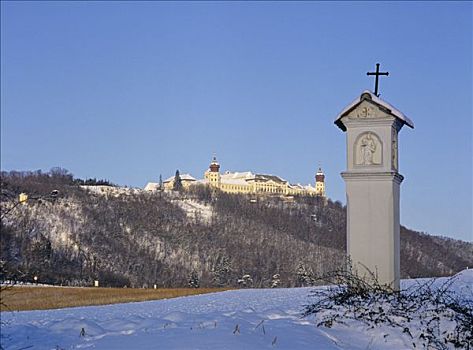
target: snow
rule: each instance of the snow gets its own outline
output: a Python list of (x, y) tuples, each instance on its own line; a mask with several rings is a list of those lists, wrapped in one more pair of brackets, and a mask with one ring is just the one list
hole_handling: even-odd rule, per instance
[(148, 182), (144, 188), (144, 191), (157, 191), (155, 190), (159, 189), (160, 185), (159, 183), (149, 182)]
[(358, 97), (354, 100), (339, 113), (336, 117), (334, 122), (338, 125), (340, 119), (344, 117), (346, 113), (352, 109), (362, 101), (361, 98), (364, 94), (369, 94), (373, 102), (386, 108), (391, 111), (389, 112), (399, 119), (404, 123), (410, 127), (414, 129), (414, 124), (410, 118), (394, 107), (389, 103), (383, 100), (370, 91), (368, 90), (364, 90), (360, 97)]
[(138, 188), (122, 187), (113, 186), (99, 185), (81, 185), (80, 187), (85, 190), (95, 194), (102, 195), (113, 195), (117, 197), (119, 195), (130, 195), (140, 193), (142, 190)]
[(191, 219), (198, 217), (202, 219), (204, 223), (210, 223), (212, 217), (213, 211), (212, 206), (208, 204), (201, 203), (197, 201), (190, 199), (185, 199), (183, 200), (175, 200), (172, 202), (176, 204), (183, 209), (186, 213), (187, 217)]
[[(196, 181), (196, 179), (191, 175), (187, 173), (185, 174), (180, 174), (179, 177), (180, 177), (182, 181)], [(172, 176), (163, 181), (163, 183), (166, 183), (174, 181), (175, 177), (176, 176)]]
[[(246, 289), (156, 301), (42, 311), (2, 312), (2, 346), (7, 349), (33, 348), (40, 349), (264, 349), (409, 349), (413, 341), (400, 331), (381, 327), (369, 330), (361, 324), (336, 325), (331, 328), (315, 327), (313, 317), (301, 318), (304, 306), (314, 301), (309, 295), (312, 288), (294, 288), (290, 289)], [(472, 298), (473, 270), (466, 270), (459, 274), (452, 287), (461, 297)], [(405, 288), (423, 280), (404, 280), (401, 285)], [(83, 327), (86, 336), (79, 336)], [(445, 282), (444, 278), (437, 281), (439, 285)]]

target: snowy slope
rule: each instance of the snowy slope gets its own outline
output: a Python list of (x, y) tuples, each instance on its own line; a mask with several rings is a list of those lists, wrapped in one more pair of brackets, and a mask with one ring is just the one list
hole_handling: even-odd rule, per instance
[[(410, 349), (412, 343), (406, 335), (382, 327), (369, 330), (361, 325), (335, 326), (331, 328), (315, 328), (313, 318), (300, 318), (304, 305), (313, 302), (308, 296), (312, 288), (282, 289), (239, 290), (158, 301), (41, 311), (2, 313), (2, 346), (7, 349), (80, 349), (84, 348), (103, 349), (307, 349)], [(473, 270), (466, 270), (459, 274), (453, 287), (456, 292), (466, 298), (472, 298)], [(403, 281), (403, 288), (412, 285), (416, 280)], [(86, 336), (79, 336), (83, 327)], [(441, 284), (445, 279), (438, 279)]]

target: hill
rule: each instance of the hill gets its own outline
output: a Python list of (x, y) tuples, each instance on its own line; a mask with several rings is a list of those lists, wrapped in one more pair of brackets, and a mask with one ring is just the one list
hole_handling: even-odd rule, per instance
[[(184, 193), (150, 192), (118, 188), (100, 179), (100, 187), (82, 185), (94, 183), (75, 179), (66, 171), (57, 170), (48, 174), (36, 173), (3, 172), (1, 177), (2, 205), (1, 240), (1, 258), (3, 265), (3, 278), (31, 280), (36, 274), (41, 282), (68, 285), (92, 285), (94, 280), (99, 280), (101, 286), (114, 286), (149, 287), (157, 284), (161, 287), (186, 287), (191, 279), (203, 286), (249, 286), (258, 287), (307, 285), (311, 283), (311, 276), (331, 270), (343, 264), (345, 258), (346, 226), (345, 208), (341, 203), (309, 197), (296, 197), (292, 203), (274, 197), (258, 198), (214, 192), (205, 187), (196, 187), (193, 191)], [(420, 233), (401, 227), (401, 269), (403, 278), (451, 275), (473, 264), (473, 244)], [(29, 199), (25, 204), (13, 206), (20, 192), (28, 193)], [(47, 195), (57, 190), (57, 195)]]

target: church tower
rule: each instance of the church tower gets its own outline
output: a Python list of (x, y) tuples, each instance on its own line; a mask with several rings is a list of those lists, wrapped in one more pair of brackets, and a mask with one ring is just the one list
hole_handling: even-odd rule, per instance
[(324, 182), (325, 176), (320, 166), (315, 177), (315, 185), (316, 195), (319, 196), (325, 197), (325, 184)]
[(204, 177), (207, 181), (209, 185), (219, 188), (220, 186), (220, 174), (219, 172), (220, 166), (215, 156), (214, 156), (210, 164), (209, 169), (205, 172)]

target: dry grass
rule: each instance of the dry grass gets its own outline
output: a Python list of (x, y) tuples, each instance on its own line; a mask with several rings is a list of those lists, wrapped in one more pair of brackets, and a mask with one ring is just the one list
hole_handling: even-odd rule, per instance
[(163, 299), (223, 291), (229, 289), (217, 288), (205, 288), (193, 289), (189, 288), (167, 289), (143, 289), (121, 288), (98, 288), (52, 287), (15, 287), (1, 292), (1, 301), (6, 307), (2, 305), (0, 311), (15, 311), (34, 310), (51, 309), (81, 306), (100, 305)]

